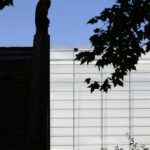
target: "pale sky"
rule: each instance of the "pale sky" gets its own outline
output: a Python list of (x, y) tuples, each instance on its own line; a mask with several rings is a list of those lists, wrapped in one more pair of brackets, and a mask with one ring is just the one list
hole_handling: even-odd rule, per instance
[[(51, 47), (86, 47), (90, 45), (89, 38), (92, 34), (95, 27), (91, 25), (87, 25), (87, 21), (91, 18), (99, 14), (104, 8), (112, 6), (115, 0), (51, 0), (52, 3), (49, 12), (49, 16), (51, 23), (49, 28), (49, 32), (51, 36)], [(33, 42), (33, 37), (35, 33), (34, 16), (35, 8), (38, 0), (14, 0), (14, 7), (8, 7), (0, 12), (0, 46), (8, 45), (23, 46), (31, 46)]]

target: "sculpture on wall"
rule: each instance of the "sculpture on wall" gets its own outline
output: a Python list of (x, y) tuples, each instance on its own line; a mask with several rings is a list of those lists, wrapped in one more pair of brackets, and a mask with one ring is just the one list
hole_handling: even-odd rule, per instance
[(49, 0), (39, 0), (38, 5), (37, 3), (35, 18), (35, 22), (37, 29), (37, 33), (41, 31), (43, 28), (43, 30), (48, 28), (49, 24), (49, 20), (47, 16), (48, 14), (48, 10), (51, 4), (51, 1)]
[(49, 129), (50, 131), (49, 118), (50, 113), (49, 110), (49, 98), (49, 90), (50, 92), (49, 85), (50, 81), (49, 80), (49, 70), (50, 66), (49, 65), (50, 37), (48, 33), (49, 20), (47, 14), (48, 16), (48, 10), (50, 6), (51, 2), (50, 0), (39, 0), (39, 1), (36, 8), (35, 15), (36, 35), (35, 33), (34, 40), (32, 54), (32, 58), (31, 85), (30, 91), (31, 95), (30, 97), (28, 126), (27, 143), (27, 150), (49, 150), (50, 140), (50, 134)]

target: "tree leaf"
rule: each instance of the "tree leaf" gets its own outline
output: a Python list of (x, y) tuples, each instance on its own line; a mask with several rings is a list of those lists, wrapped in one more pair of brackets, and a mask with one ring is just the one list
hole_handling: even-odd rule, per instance
[(88, 84), (90, 84), (91, 78), (88, 78), (84, 81)]
[(75, 52), (79, 51), (78, 48), (74, 48), (74, 52)]
[(93, 18), (89, 20), (87, 24), (94, 24), (98, 22), (98, 19), (94, 18)]

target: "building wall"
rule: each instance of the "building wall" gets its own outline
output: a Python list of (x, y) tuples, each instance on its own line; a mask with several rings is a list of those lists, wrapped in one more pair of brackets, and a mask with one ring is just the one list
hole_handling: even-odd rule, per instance
[(112, 70), (111, 66), (104, 69), (99, 72), (97, 68), (95, 68), (94, 64), (80, 66), (78, 62), (73, 62), (74, 56), (73, 52), (68, 50), (57, 51), (51, 50), (50, 73), (50, 77), (51, 85), (50, 89), (51, 112), (51, 150), (98, 150), (101, 148), (115, 149), (113, 148), (118, 145), (125, 149), (129, 149), (129, 143), (127, 133), (133, 137), (140, 144), (145, 144), (150, 146), (150, 59), (146, 57), (146, 58), (141, 59), (137, 67), (137, 71), (132, 72), (127, 75), (124, 81), (124, 87), (120, 87), (114, 88), (106, 94), (102, 92), (96, 91), (91, 94), (89, 89), (84, 81), (86, 77), (91, 77), (96, 80), (102, 81), (110, 74)]
[(16, 47), (10, 48), (2, 48), (1, 46), (0, 51), (0, 149), (3, 150), (9, 150), (7, 149), (16, 150), (25, 150), (26, 148), (27, 139), (28, 123), (28, 112), (30, 93), (31, 71), (31, 59), (32, 47), (28, 47), (24, 48), (19, 47), (15, 48)]

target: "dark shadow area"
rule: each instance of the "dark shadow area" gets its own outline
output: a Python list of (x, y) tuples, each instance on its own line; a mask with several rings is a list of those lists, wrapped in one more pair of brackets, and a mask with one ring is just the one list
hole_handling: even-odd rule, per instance
[(20, 47), (6, 48), (2, 47), (1, 49), (0, 47), (0, 149), (3, 150), (9, 150), (7, 149), (16, 150), (23, 150), (26, 146), (28, 129), (27, 131), (28, 125), (28, 120), (30, 91), (31, 75), (31, 63), (32, 47), (25, 47), (27, 48)]

